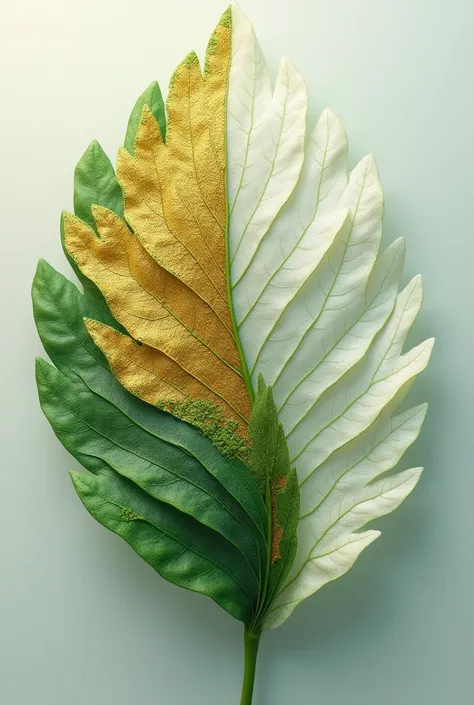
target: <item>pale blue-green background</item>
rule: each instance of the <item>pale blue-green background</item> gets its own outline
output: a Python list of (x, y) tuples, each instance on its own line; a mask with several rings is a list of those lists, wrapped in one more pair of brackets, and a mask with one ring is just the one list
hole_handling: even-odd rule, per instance
[[(426, 287), (425, 303), (413, 342), (434, 334), (438, 339), (431, 365), (411, 394), (414, 402), (429, 400), (431, 407), (422, 437), (409, 455), (409, 462), (427, 467), (419, 488), (398, 512), (376, 523), (384, 535), (364, 554), (352, 572), (301, 606), (283, 628), (263, 638), (255, 705), (470, 705), (473, 701), (474, 593), (473, 342), (474, 69), (474, 0), (242, 0), (243, 8), (251, 15), (273, 71), (282, 52), (294, 59), (308, 81), (313, 119), (327, 104), (341, 116), (350, 137), (352, 164), (367, 151), (375, 152), (386, 193), (386, 238), (407, 237), (407, 277), (422, 271)], [(37, 258), (43, 256), (66, 273), (58, 237), (59, 210), (71, 207), (72, 170), (87, 143), (96, 136), (112, 156), (123, 138), (128, 112), (138, 94), (155, 77), (165, 84), (175, 66), (192, 46), (201, 51), (224, 5), (218, 0), (23, 0), (2, 8), (0, 52), (2, 69), (1, 190), (2, 214), (2, 413), (0, 635), (0, 702), (9, 705), (237, 705), (241, 674), (241, 627), (210, 601), (167, 585), (124, 544), (92, 521), (74, 495), (66, 470), (76, 465), (57, 442), (37, 405), (32, 358), (41, 352), (31, 318), (29, 289)]]

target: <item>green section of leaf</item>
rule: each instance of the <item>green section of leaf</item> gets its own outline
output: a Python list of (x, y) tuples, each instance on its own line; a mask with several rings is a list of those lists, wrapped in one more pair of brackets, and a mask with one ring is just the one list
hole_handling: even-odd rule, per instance
[(98, 142), (94, 139), (86, 150), (77, 165), (74, 174), (74, 210), (76, 215), (96, 231), (96, 227), (90, 205), (98, 205), (108, 208), (123, 218), (123, 194), (116, 178), (114, 169), (109, 159)]
[[(137, 399), (122, 388), (108, 368), (104, 357), (89, 337), (82, 319), (90, 314), (91, 303), (66, 279), (42, 260), (38, 266), (33, 286), (34, 313), (39, 333), (48, 354), (61, 373), (43, 362), (39, 362), (40, 378), (38, 382), (44, 410), (60, 439), (82, 464), (93, 472), (98, 472), (105, 464), (135, 483), (135, 490), (145, 491), (149, 498), (173, 508), (187, 521), (197, 521), (219, 541), (226, 541), (236, 571), (235, 577), (243, 584), (255, 607), (267, 553), (263, 528), (266, 521), (266, 511), (256, 483), (249, 471), (242, 463), (223, 457), (212, 444), (191, 426)], [(250, 620), (247, 595), (245, 620)]]
[(190, 399), (183, 402), (158, 402), (157, 406), (178, 418), (191, 424), (200, 430), (203, 435), (210, 439), (219, 452), (226, 457), (240, 459), (243, 463), (248, 463), (250, 447), (249, 440), (238, 433), (238, 423), (233, 420), (226, 419), (221, 409), (210, 402), (197, 399)]
[[(97, 231), (91, 208), (92, 205), (101, 205), (108, 208), (123, 218), (123, 194), (116, 178), (115, 172), (109, 159), (98, 142), (93, 140), (77, 164), (74, 174), (74, 206), (75, 214), (91, 227)], [(114, 319), (102, 294), (96, 285), (84, 275), (66, 249), (64, 234), (64, 220), (62, 214), (60, 224), (60, 231), (63, 250), (76, 276), (83, 286), (84, 292), (99, 320), (110, 325), (124, 333), (123, 327)]]
[(266, 385), (261, 374), (258, 379), (257, 391), (248, 429), (252, 444), (250, 459), (250, 466), (258, 480), (262, 493), (266, 488), (268, 480), (274, 480), (288, 476), (290, 468), (288, 450), (282, 426), (279, 422), (271, 387)]
[(134, 143), (141, 117), (144, 105), (146, 104), (158, 122), (163, 140), (164, 142), (166, 135), (166, 115), (164, 103), (159, 85), (156, 81), (153, 81), (141, 95), (136, 102), (129, 119), (124, 144), (125, 149), (133, 156), (134, 150)]
[(44, 361), (38, 360), (38, 385), (42, 407), (56, 434), (68, 451), (83, 462), (84, 456), (98, 457), (119, 473), (132, 481), (150, 495), (175, 507), (213, 529), (234, 544), (244, 559), (241, 570), (254, 590), (258, 591), (258, 577), (260, 569), (258, 544), (248, 517), (236, 499), (231, 496), (213, 475), (192, 456), (152, 435), (136, 424), (131, 424), (129, 418), (114, 405), (94, 393), (79, 378), (73, 379), (67, 377)]
[(140, 556), (168, 581), (194, 591), (208, 595), (235, 618), (245, 621), (252, 606), (252, 602), (244, 586), (240, 584), (227, 542), (195, 520), (152, 498), (132, 483), (111, 471), (97, 475), (72, 472), (71, 477), (78, 495), (91, 515), (104, 526), (125, 539)]
[(265, 605), (265, 613), (269, 610), (273, 602), (280, 592), (294, 562), (297, 549), (297, 533), (300, 505), (300, 494), (296, 470), (292, 468), (287, 477), (283, 480), (272, 483), (272, 524), (277, 532), (272, 537), (272, 561), (269, 574)]
[(262, 540), (267, 520), (265, 508), (256, 481), (248, 469), (240, 461), (223, 457), (201, 433), (186, 423), (177, 423), (173, 417), (143, 402), (126, 391), (118, 382), (110, 370), (103, 355), (91, 339), (84, 324), (84, 317), (90, 317), (91, 304), (75, 286), (42, 259), (39, 263), (33, 284), (33, 304), (35, 320), (42, 343), (50, 359), (64, 374), (81, 377), (91, 390), (113, 404), (129, 417), (131, 421), (146, 429), (149, 433), (195, 457), (223, 484), (232, 496), (237, 497), (255, 525), (255, 530)]
[[(218, 545), (230, 579), (233, 581), (236, 600), (232, 613), (247, 622), (251, 618), (257, 602), (259, 587), (259, 554), (247, 517), (239, 505), (198, 461), (182, 451), (152, 436), (138, 426), (132, 426), (129, 419), (114, 406), (90, 390), (80, 378), (67, 377), (43, 360), (37, 360), (37, 382), (41, 406), (60, 441), (87, 469), (97, 472), (98, 464), (105, 463), (117, 473), (129, 481), (133, 499), (120, 501), (122, 484), (115, 480), (107, 485), (109, 494), (91, 498), (86, 505), (93, 515), (107, 526), (106, 520), (114, 503), (147, 520), (154, 506), (154, 526), (168, 534), (170, 530), (168, 522), (174, 517), (174, 537), (182, 526), (189, 526), (188, 534), (194, 536), (194, 551), (202, 558), (210, 558)], [(127, 530), (124, 536), (141, 556), (148, 540), (140, 530), (132, 532), (133, 540)], [(212, 596), (214, 585), (212, 581), (201, 588), (204, 593), (208, 586)], [(108, 496), (110, 500), (101, 514), (100, 505)], [(163, 514), (166, 519), (164, 529), (158, 520)], [(122, 535), (114, 521), (110, 528)], [(159, 562), (154, 566), (160, 572)], [(185, 577), (180, 584), (187, 585)]]
[(266, 499), (267, 506), (271, 512), (271, 520), (268, 526), (268, 543), (270, 548), (263, 594), (263, 601), (260, 605), (258, 616), (259, 624), (263, 621), (267, 611), (276, 597), (294, 561), (297, 547), (297, 529), (299, 513), (299, 489), (295, 470), (290, 467), (289, 452), (282, 425), (279, 422), (271, 387), (266, 386), (262, 375), (259, 375), (256, 396), (248, 428), (251, 441), (250, 466)]

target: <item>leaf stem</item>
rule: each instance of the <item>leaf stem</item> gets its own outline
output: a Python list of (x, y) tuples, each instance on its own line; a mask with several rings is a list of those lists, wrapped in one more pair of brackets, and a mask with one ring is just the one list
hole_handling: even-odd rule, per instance
[(251, 632), (245, 627), (244, 637), (245, 657), (244, 675), (240, 705), (251, 705), (254, 687), (258, 651), (261, 633), (260, 632), (256, 633)]

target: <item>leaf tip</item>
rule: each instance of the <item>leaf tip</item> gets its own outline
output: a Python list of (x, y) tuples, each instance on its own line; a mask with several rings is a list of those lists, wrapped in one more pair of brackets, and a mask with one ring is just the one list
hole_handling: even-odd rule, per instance
[(83, 491), (88, 488), (88, 484), (85, 477), (86, 474), (82, 472), (70, 470), (69, 475), (76, 491), (80, 497)]
[(232, 14), (233, 4), (229, 4), (225, 11), (223, 13), (219, 21), (219, 25), (221, 25), (226, 28), (230, 27), (232, 22)]
[(38, 260), (37, 264), (35, 277), (40, 274), (44, 273), (46, 271), (51, 268), (51, 267), (44, 258), (40, 257)]
[(45, 360), (38, 356), (35, 359), (35, 376), (37, 383), (44, 379), (48, 372), (51, 365)]

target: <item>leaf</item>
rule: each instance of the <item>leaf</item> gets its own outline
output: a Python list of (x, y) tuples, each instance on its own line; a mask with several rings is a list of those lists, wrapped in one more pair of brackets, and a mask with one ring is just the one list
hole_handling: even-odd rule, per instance
[(137, 100), (129, 118), (124, 144), (126, 150), (133, 155), (134, 149), (134, 143), (141, 118), (143, 107), (146, 105), (151, 113), (155, 118), (159, 125), (161, 134), (164, 141), (166, 133), (166, 120), (165, 107), (158, 81), (153, 81), (141, 95)]
[[(420, 431), (426, 410), (423, 406), (395, 415), (400, 403), (430, 358), (432, 339), (404, 353), (405, 340), (423, 300), (419, 276), (398, 292), (406, 252), (401, 238), (381, 252), (383, 197), (375, 162), (369, 154), (348, 174), (346, 133), (337, 117), (326, 109), (311, 134), (306, 134), (307, 93), (301, 75), (286, 58), (281, 63), (274, 86), (251, 25), (239, 7), (225, 12), (209, 42), (202, 72), (195, 52), (188, 55), (171, 78), (166, 113), (156, 81), (139, 97), (130, 117), (124, 147), (119, 153), (116, 176), (101, 150), (82, 159), (86, 179), (96, 176), (93, 155), (103, 166), (98, 197), (81, 196), (75, 215), (64, 215), (64, 242), (70, 260), (84, 285), (85, 295), (42, 262), (34, 282), (35, 317), (45, 348), (58, 370), (39, 362), (39, 385), (43, 406), (62, 442), (94, 476), (74, 476), (78, 491), (92, 515), (125, 538), (149, 562), (174, 581), (205, 592), (242, 618), (256, 641), (262, 626), (279, 627), (303, 599), (346, 572), (379, 532), (364, 525), (396, 508), (416, 485), (422, 468), (391, 472)], [(220, 589), (201, 582), (202, 559), (215, 561)], [(173, 561), (184, 545), (192, 548), (193, 564)], [(114, 198), (117, 187), (124, 197), (117, 208)], [(249, 461), (253, 475), (237, 457)]]
[(269, 515), (268, 540), (269, 549), (265, 590), (258, 617), (259, 625), (263, 620), (266, 613), (288, 573), (295, 557), (297, 544), (296, 532), (299, 513), (299, 490), (295, 471), (290, 468), (288, 449), (284, 434), (283, 428), (279, 422), (271, 388), (266, 386), (262, 376), (259, 376), (257, 392), (249, 424), (249, 433), (252, 443), (250, 459), (250, 466), (260, 485), (262, 493), (265, 497)]
[(93, 140), (77, 164), (74, 174), (74, 208), (75, 214), (91, 227), (95, 229), (95, 224), (91, 209), (92, 204), (107, 207), (123, 218), (123, 196), (112, 165), (109, 159), (98, 142)]
[(154, 116), (145, 105), (134, 145), (134, 157), (124, 149), (119, 153), (118, 174), (125, 196), (125, 216), (136, 234), (131, 234), (126, 224), (109, 210), (94, 205), (93, 212), (98, 236), (80, 220), (70, 215), (65, 216), (66, 247), (83, 274), (99, 287), (113, 315), (131, 336), (121, 335), (103, 325), (88, 322), (91, 334), (108, 359), (119, 380), (128, 390), (149, 402), (164, 408), (179, 409), (181, 418), (189, 410), (194, 399), (205, 401), (223, 414), (224, 422), (231, 421), (240, 435), (245, 435), (250, 409), (250, 401), (234, 334), (227, 296), (224, 228), (226, 219), (225, 184), (225, 104), (230, 48), (229, 13), (225, 13), (208, 45), (205, 69), (202, 75), (196, 54), (189, 55), (176, 71), (171, 82), (168, 100), (168, 137), (165, 145)]
[[(364, 443), (368, 453), (376, 456), (374, 436), (379, 419), (394, 412), (405, 390), (428, 363), (433, 341), (429, 340), (402, 355), (404, 342), (422, 302), (421, 279), (415, 278), (402, 293), (397, 294), (404, 261), (404, 242), (399, 239), (380, 255), (379, 251), (382, 231), (383, 195), (373, 157), (365, 157), (348, 177), (346, 164), (347, 142), (343, 127), (335, 115), (326, 109), (307, 140), (303, 90), (294, 71), (289, 72), (291, 125), (281, 144), (272, 125), (288, 116), (287, 109), (271, 110), (281, 90), (281, 69), (273, 96), (268, 72), (250, 23), (237, 8), (233, 10), (233, 57), (229, 82), (227, 141), (229, 148), (229, 247), (231, 252), (231, 291), (239, 338), (254, 390), (261, 373), (271, 387), (290, 453), (290, 464), (297, 469), (303, 514), (298, 527), (298, 549), (295, 562), (265, 624), (271, 628), (283, 623), (297, 604), (330, 580), (343, 574), (378, 532), (356, 533), (366, 522), (394, 509), (416, 484), (421, 469), (405, 471), (368, 485), (350, 470), (329, 491), (320, 510), (313, 502), (335, 458), (350, 468), (356, 443)], [(273, 155), (282, 159), (280, 168), (274, 169)], [(346, 502), (354, 502), (354, 507), (345, 512)]]

